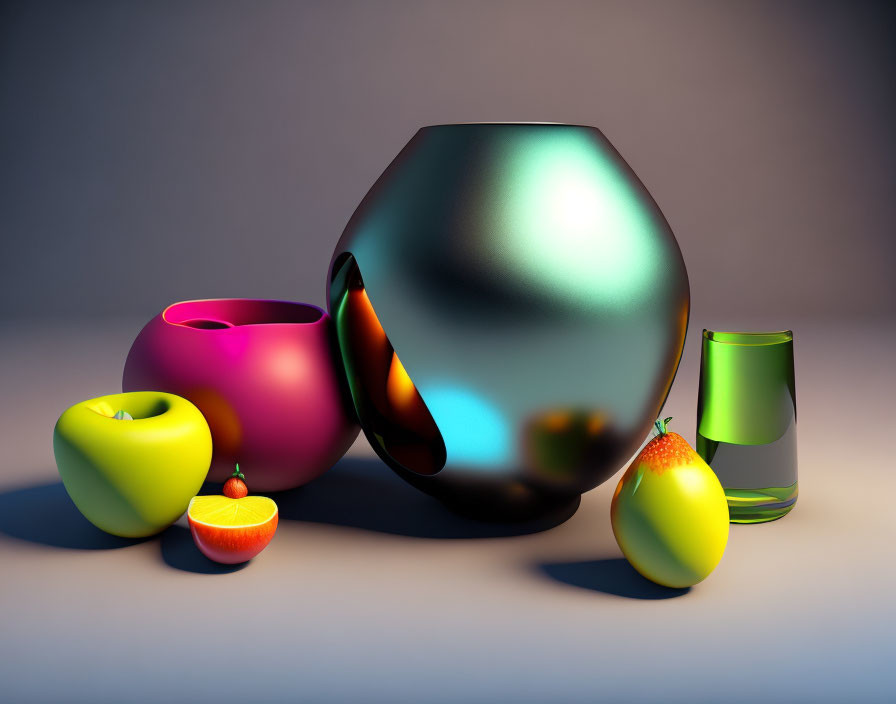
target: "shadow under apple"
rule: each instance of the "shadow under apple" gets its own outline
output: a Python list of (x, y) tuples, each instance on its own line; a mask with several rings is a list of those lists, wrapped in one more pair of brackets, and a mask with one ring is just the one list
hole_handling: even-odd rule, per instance
[(58, 481), (13, 489), (0, 492), (0, 532), (16, 539), (54, 547), (81, 550), (95, 550), (123, 548), (143, 542), (149, 538), (123, 538), (106, 533), (89, 522), (76, 507), (68, 495), (63, 484)]

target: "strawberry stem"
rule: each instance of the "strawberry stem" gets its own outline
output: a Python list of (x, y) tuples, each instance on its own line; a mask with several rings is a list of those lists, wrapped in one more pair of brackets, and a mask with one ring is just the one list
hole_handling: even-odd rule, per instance
[(657, 419), (654, 424), (659, 436), (667, 435), (667, 424), (674, 418), (668, 417), (664, 419)]
[(230, 476), (233, 478), (238, 478), (242, 480), (246, 480), (244, 474), (240, 471), (238, 462), (237, 464), (236, 462), (236, 468), (232, 475)]

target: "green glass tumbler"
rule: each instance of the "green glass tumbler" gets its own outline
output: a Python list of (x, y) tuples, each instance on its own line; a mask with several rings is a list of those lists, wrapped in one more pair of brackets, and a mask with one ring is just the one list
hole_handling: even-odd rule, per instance
[(792, 509), (798, 494), (797, 471), (796, 404), (792, 332), (721, 332), (703, 330), (697, 421), (697, 451), (716, 473), (725, 490), (732, 523), (758, 523), (780, 518)]

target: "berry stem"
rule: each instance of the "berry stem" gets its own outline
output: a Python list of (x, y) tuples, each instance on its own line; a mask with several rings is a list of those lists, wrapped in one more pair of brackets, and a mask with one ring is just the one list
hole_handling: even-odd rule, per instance
[(242, 480), (246, 480), (244, 475), (240, 470), (239, 465), (237, 462), (235, 470), (231, 476), (233, 478), (238, 478)]
[(674, 418), (668, 417), (664, 419), (657, 419), (654, 424), (657, 431), (660, 437), (667, 434), (667, 424)]

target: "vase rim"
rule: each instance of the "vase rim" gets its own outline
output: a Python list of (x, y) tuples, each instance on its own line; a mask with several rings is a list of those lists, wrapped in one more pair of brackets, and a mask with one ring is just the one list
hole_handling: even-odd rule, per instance
[[(297, 325), (318, 325), (324, 322), (328, 315), (322, 308), (310, 303), (272, 299), (240, 298), (209, 298), (178, 301), (165, 307), (160, 314), (162, 321), (168, 325), (187, 328), (201, 332), (219, 333), (241, 327)], [(181, 316), (172, 314), (180, 310)]]
[(448, 127), (504, 126), (525, 127), (529, 126), (536, 127), (567, 127), (591, 129), (596, 129), (592, 126), (576, 123), (571, 123), (544, 121), (486, 121), (478, 122), (474, 121), (473, 122), (441, 123), (425, 125), (419, 129), (447, 128)]

